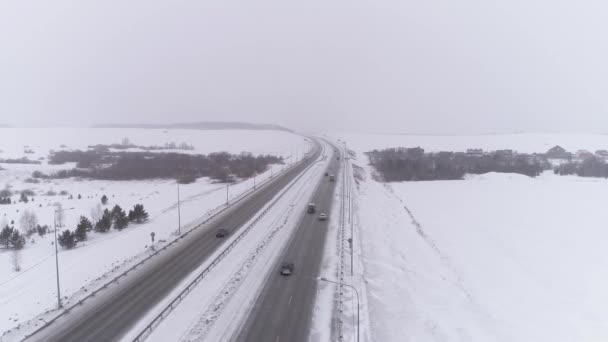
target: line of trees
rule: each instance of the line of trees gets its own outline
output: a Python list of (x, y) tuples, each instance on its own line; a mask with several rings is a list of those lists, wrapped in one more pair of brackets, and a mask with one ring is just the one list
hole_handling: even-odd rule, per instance
[(91, 231), (101, 233), (105, 233), (109, 231), (113, 228), (120, 231), (128, 227), (130, 223), (135, 223), (139, 224), (147, 221), (149, 217), (142, 204), (136, 204), (127, 214), (119, 205), (115, 205), (111, 210), (106, 209), (101, 212), (100, 216), (94, 223), (85, 216), (81, 216), (76, 228), (74, 231), (68, 230), (64, 230), (58, 237), (58, 244), (64, 248), (70, 249), (76, 246), (78, 242), (87, 241), (88, 235)]
[(604, 160), (597, 157), (591, 157), (586, 159), (579, 163), (571, 162), (564, 163), (554, 168), (554, 173), (561, 175), (576, 175), (582, 177), (595, 177), (608, 178), (608, 164)]
[[(281, 163), (281, 158), (269, 155), (254, 156), (250, 153), (243, 153), (236, 155), (223, 152), (206, 155), (195, 155), (176, 153), (122, 152), (93, 151), (59, 151), (52, 154), (49, 158), (49, 163), (56, 164), (62, 164), (66, 162), (77, 162), (77, 168), (69, 170), (62, 170), (52, 175), (52, 178), (82, 177), (106, 180), (139, 180), (159, 178), (172, 178), (184, 183), (192, 182), (201, 177), (209, 177), (221, 182), (230, 181), (232, 177), (247, 178), (252, 177), (254, 174), (264, 172), (270, 164)], [(32, 177), (45, 177), (46, 175), (35, 173)]]
[(14, 249), (18, 250), (23, 248), (25, 245), (25, 238), (19, 231), (19, 230), (9, 226), (10, 225), (5, 225), (0, 232), (0, 246), (6, 249)]
[(450, 152), (426, 153), (420, 148), (407, 149), (403, 148), (390, 148), (382, 150), (375, 150), (367, 153), (372, 166), (377, 170), (384, 180), (389, 182), (396, 181), (450, 180), (462, 179), (465, 174), (480, 174), (490, 172), (517, 173), (533, 177), (537, 176), (551, 166), (546, 161), (526, 154), (506, 153), (467, 154)]

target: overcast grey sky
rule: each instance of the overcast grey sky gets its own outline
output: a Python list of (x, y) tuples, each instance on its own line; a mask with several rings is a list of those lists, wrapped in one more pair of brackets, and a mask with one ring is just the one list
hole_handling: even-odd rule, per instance
[(234, 120), (283, 124), (298, 129), (326, 128), (365, 131), (457, 133), (524, 131), (581, 131), (608, 132), (608, 5), (601, 1), (523, 0), (417, 0), (317, 0), (297, 1), (275, 0), (148, 0), (118, 1), (52, 0), (24, 1), (0, 0), (0, 123), (82, 125), (106, 122), (155, 123), (201, 120)]

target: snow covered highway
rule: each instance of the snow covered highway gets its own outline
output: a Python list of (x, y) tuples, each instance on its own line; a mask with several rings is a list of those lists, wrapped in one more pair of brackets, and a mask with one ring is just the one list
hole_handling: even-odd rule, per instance
[[(325, 220), (319, 220), (319, 213), (326, 213), (331, 217), (333, 198), (337, 183), (326, 178), (317, 186), (311, 202), (317, 204), (318, 211), (304, 216), (281, 256), (275, 262), (271, 273), (267, 275), (266, 283), (249, 315), (247, 320), (234, 340), (239, 341), (308, 341), (317, 291), (318, 279), (329, 222)], [(340, 170), (339, 154), (332, 148), (329, 153), (330, 162), (325, 172), (334, 175), (338, 174)], [(279, 273), (279, 267), (282, 262), (294, 263), (295, 269), (292, 275), (286, 277)]]

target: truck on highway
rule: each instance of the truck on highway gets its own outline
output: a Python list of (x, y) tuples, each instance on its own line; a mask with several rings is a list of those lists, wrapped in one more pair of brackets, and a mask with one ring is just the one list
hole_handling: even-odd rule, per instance
[(331, 182), (335, 181), (335, 177), (332, 173), (330, 176), (329, 174), (329, 181)]
[(316, 204), (312, 203), (309, 203), (307, 208), (307, 212), (310, 213), (315, 213), (316, 209)]

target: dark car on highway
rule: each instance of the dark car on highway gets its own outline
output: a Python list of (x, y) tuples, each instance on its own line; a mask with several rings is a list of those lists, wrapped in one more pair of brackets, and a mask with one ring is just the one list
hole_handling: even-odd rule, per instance
[(288, 276), (292, 274), (294, 270), (294, 264), (292, 263), (283, 263), (280, 270), (280, 274), (284, 276)]
[(228, 231), (225, 229), (219, 229), (216, 233), (216, 237), (218, 238), (222, 238), (228, 235)]

